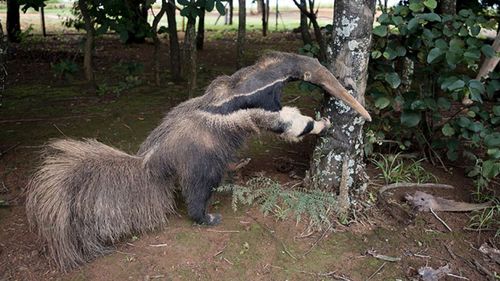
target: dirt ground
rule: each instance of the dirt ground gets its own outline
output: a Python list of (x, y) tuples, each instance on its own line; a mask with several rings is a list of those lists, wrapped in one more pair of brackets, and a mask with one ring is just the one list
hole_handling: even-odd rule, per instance
[[(181, 202), (178, 216), (171, 219), (168, 227), (145, 235), (126, 237), (111, 253), (68, 273), (60, 273), (46, 256), (43, 246), (27, 225), (23, 203), (23, 189), (38, 160), (38, 152), (48, 139), (61, 137), (94, 138), (133, 154), (143, 139), (158, 123), (165, 112), (186, 98), (185, 85), (168, 82), (168, 77), (161, 87), (154, 86), (151, 63), (153, 48), (151, 44), (124, 46), (114, 37), (98, 39), (96, 57), (98, 84), (109, 91), (89, 91), (78, 72), (73, 78), (61, 79), (54, 77), (51, 65), (63, 59), (74, 59), (81, 64), (82, 58), (78, 52), (79, 38), (52, 36), (45, 39), (34, 37), (28, 42), (13, 46), (8, 65), (9, 76), (0, 111), (0, 197), (10, 206), (0, 208), (0, 280), (333, 280), (418, 280), (418, 268), (425, 266), (436, 267), (449, 265), (452, 273), (459, 277), (447, 276), (442, 280), (488, 280), (481, 267), (492, 272), (500, 272), (500, 267), (477, 250), (485, 241), (498, 248), (498, 241), (493, 232), (475, 232), (465, 230), (469, 218), (467, 213), (438, 213), (453, 231), (449, 231), (430, 213), (418, 213), (407, 223), (397, 221), (385, 206), (375, 205), (359, 212), (349, 226), (337, 225), (333, 228), (313, 233), (304, 233), (304, 225), (293, 220), (277, 221), (271, 216), (263, 216), (256, 207), (242, 207), (234, 213), (229, 194), (216, 194), (212, 208), (223, 214), (223, 223), (216, 227), (197, 227), (188, 220)], [(240, 153), (240, 157), (253, 159), (233, 178), (240, 183), (253, 176), (262, 174), (283, 182), (291, 181), (290, 172), (303, 177), (314, 140), (311, 136), (299, 144), (285, 143), (270, 135), (264, 134), (250, 140)], [(199, 93), (215, 76), (235, 72), (235, 33), (209, 33), (205, 50), (200, 52)], [(249, 65), (266, 49), (296, 51), (300, 44), (297, 34), (275, 33), (265, 39), (255, 32), (250, 34), (246, 60)], [(435, 174), (439, 182), (455, 185), (455, 190), (427, 190), (433, 193), (453, 200), (470, 201), (473, 185), (458, 168), (448, 173), (437, 167), (426, 165), (428, 171)], [(311, 113), (321, 100), (321, 96), (301, 93), (295, 83), (285, 89), (284, 101)], [(145, 70), (138, 76), (143, 84), (121, 91), (115, 91), (124, 80), (124, 72), (115, 66), (119, 63), (140, 62)], [(368, 251), (401, 259), (390, 262), (369, 255)], [(390, 197), (402, 204), (402, 195), (412, 190), (400, 190)], [(371, 185), (368, 194), (375, 194), (378, 186)], [(290, 166), (285, 173), (278, 167), (284, 163)], [(162, 65), (167, 69), (168, 56), (162, 57)], [(375, 178), (377, 172), (369, 165), (370, 175)]]

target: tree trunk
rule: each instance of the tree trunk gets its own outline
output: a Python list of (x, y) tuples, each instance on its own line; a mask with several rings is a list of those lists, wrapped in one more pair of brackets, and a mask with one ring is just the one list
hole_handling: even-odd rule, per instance
[(197, 35), (196, 38), (196, 49), (199, 50), (203, 50), (204, 41), (205, 21), (205, 11), (203, 8), (199, 16), (198, 29)]
[(175, 15), (176, 16), (175, 0), (168, 0), (166, 12), (167, 16), (168, 24), (169, 42), (170, 64), (170, 69), (173, 81), (178, 83), (181, 79), (181, 68), (180, 47), (178, 39), (176, 21)]
[(442, 14), (446, 14), (455, 15), (457, 11), (457, 5), (456, 0), (441, 0), (443, 1), (439, 1), (440, 9), (440, 10)]
[(260, 0), (262, 9), (262, 30), (263, 36), (267, 36), (267, 30), (268, 26), (267, 21), (267, 16), (268, 12), (267, 11), (268, 7), (266, 3), (266, 0)]
[(17, 43), (20, 42), (20, 36), (19, 36), (21, 31), (20, 24), (20, 14), (19, 12), (20, 6), (17, 0), (7, 0), (7, 18), (6, 27), (7, 31), (8, 39), (11, 42)]
[(42, 7), (44, 6), (40, 7), (41, 23), (42, 33), (45, 38), (47, 35), (46, 31), (45, 16), (44, 11), (44, 7)]
[[(308, 177), (311, 184), (316, 187), (334, 192), (338, 191), (339, 186), (343, 180), (352, 194), (354, 190), (359, 191), (365, 191), (367, 178), (364, 170), (363, 157), (363, 142), (362, 129), (365, 120), (342, 102), (334, 98), (328, 98), (324, 105), (324, 113), (333, 121), (332, 126), (325, 137), (321, 138), (315, 148)], [(375, 0), (336, 0), (334, 8), (334, 31), (333, 38), (328, 55), (329, 62), (328, 66), (330, 70), (350, 93), (363, 104), (367, 78), (367, 71), (375, 5)], [(347, 169), (342, 173), (343, 161), (347, 161)], [(339, 206), (347, 205), (340, 201)]]
[(317, 21), (317, 17), (315, 12), (314, 11), (314, 3), (313, 1), (309, 1), (309, 9), (308, 11), (306, 6), (301, 4), (295, 0), (293, 0), (296, 6), (300, 9), (301, 13), (302, 14), (308, 17), (313, 26), (316, 42), (318, 43), (319, 49), (318, 59), (322, 62), (326, 62), (327, 60), (326, 49), (326, 42), (321, 31), (321, 29)]
[[(312, 39), (309, 29), (307, 21), (307, 16), (303, 13), (301, 11), (300, 16), (300, 25), (301, 35), (304, 45), (313, 43), (312, 42)], [(306, 5), (306, 0), (300, 0), (300, 5), (306, 9), (307, 9)]]
[(160, 75), (161, 73), (160, 60), (161, 62), (160, 54), (160, 50), (161, 42), (158, 36), (158, 26), (161, 19), (165, 13), (167, 8), (167, 4), (165, 0), (163, 0), (162, 5), (160, 10), (155, 16), (152, 25), (152, 37), (154, 44), (154, 55), (153, 57), (154, 61), (155, 83), (159, 87), (161, 83), (161, 79)]
[(196, 58), (197, 54), (196, 49), (196, 19), (188, 16), (188, 20), (186, 28), (186, 32), (184, 42), (184, 58), (185, 64), (184, 77), (187, 77), (188, 81), (188, 97), (190, 98), (194, 97), (195, 92), (196, 88), (197, 70), (197, 63)]
[(233, 25), (233, 13), (234, 9), (233, 0), (228, 0), (229, 6), (229, 25)]
[[(487, 77), (490, 72), (494, 71), (494, 70), (499, 62), (500, 61), (500, 57), (496, 56), (492, 56), (494, 57), (486, 57), (483, 62), (481, 66), (477, 76), (476, 79), (479, 80), (484, 77)], [(497, 32), (496, 38), (495, 39), (492, 45), (492, 47), (496, 53), (500, 52), (500, 32)]]
[(237, 48), (237, 64), (238, 68), (240, 68), (244, 66), (244, 51), (246, 32), (246, 1), (244, 0), (239, 0), (239, 16), (238, 27)]
[(87, 80), (90, 84), (94, 84), (94, 78), (95, 80), (93, 69), (93, 62), (94, 40), (95, 32), (92, 20), (88, 8), (88, 3), (84, 0), (78, 0), (78, 5), (82, 15), (86, 32), (84, 48), (84, 66), (85, 76)]
[(7, 58), (8, 46), (8, 42), (6, 37), (2, 25), (0, 21), (0, 108), (2, 105), (3, 94), (5, 90), (5, 86), (7, 78), (7, 72), (8, 74), (6, 67)]

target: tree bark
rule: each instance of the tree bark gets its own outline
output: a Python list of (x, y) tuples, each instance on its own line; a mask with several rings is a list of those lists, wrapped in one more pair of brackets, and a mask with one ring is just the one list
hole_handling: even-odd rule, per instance
[[(178, 82), (182, 79), (181, 74), (181, 64), (180, 47), (178, 39), (177, 31), (176, 18), (175, 19), (176, 13), (176, 7), (175, 0), (168, 0), (166, 11), (168, 23), (169, 43), (170, 65), (170, 70), (172, 78), (174, 82)], [(163, 0), (161, 1), (167, 1)]]
[[(499, 62), (500, 61), (500, 57), (496, 56), (492, 56), (494, 57), (486, 57), (483, 62), (481, 66), (477, 76), (476, 79), (479, 80), (484, 77), (487, 77), (490, 72), (494, 71), (494, 70)], [(492, 45), (492, 47), (496, 53), (500, 52), (500, 32), (497, 32), (496, 38), (495, 39)]]
[(6, 83), (7, 77), (7, 70), (6, 66), (8, 49), (8, 44), (7, 37), (5, 36), (2, 24), (0, 23), (0, 106), (2, 106), (3, 94), (5, 90)]
[(160, 11), (155, 15), (152, 25), (152, 37), (154, 44), (154, 55), (153, 57), (154, 61), (155, 83), (159, 87), (161, 83), (161, 73), (160, 60), (161, 62), (160, 54), (160, 50), (161, 42), (158, 36), (158, 26), (161, 19), (165, 13), (167, 8), (167, 4), (165, 0), (162, 0), (162, 3)]
[(86, 32), (85, 38), (84, 51), (84, 68), (86, 80), (91, 84), (94, 84), (95, 80), (93, 69), (93, 63), (94, 41), (95, 31), (93, 22), (90, 13), (88, 9), (88, 3), (84, 0), (78, 0), (78, 5), (82, 15)]
[(244, 66), (244, 51), (245, 47), (246, 27), (246, 1), (244, 0), (239, 0), (239, 17), (238, 26), (237, 47), (237, 67), (240, 68)]
[(19, 36), (21, 31), (20, 24), (20, 11), (19, 13), (20, 6), (17, 0), (7, 0), (7, 20), (6, 25), (8, 40), (11, 42), (15, 43), (19, 43), (20, 41), (20, 36)]
[(205, 11), (203, 8), (199, 16), (198, 29), (196, 37), (196, 49), (199, 50), (203, 50), (204, 42), (205, 21)]
[[(339, 186), (342, 181), (342, 164), (347, 160), (347, 171), (343, 177), (352, 195), (354, 190), (365, 191), (367, 178), (364, 170), (363, 157), (363, 142), (362, 129), (365, 120), (342, 102), (334, 98), (328, 98), (324, 105), (324, 112), (332, 121), (332, 127), (328, 130), (327, 135), (319, 140), (315, 148), (308, 177), (309, 182), (315, 187), (334, 192), (338, 191)], [(328, 54), (329, 63), (328, 67), (346, 89), (363, 104), (367, 78), (367, 71), (375, 5), (375, 0), (336, 0), (334, 7), (334, 31)]]
[(44, 7), (43, 6), (41, 7), (40, 8), (41, 22), (42, 34), (45, 38), (47, 35), (46, 31), (45, 16), (44, 11)]
[(184, 77), (187, 77), (188, 83), (188, 97), (190, 98), (194, 97), (196, 88), (197, 76), (197, 63), (196, 58), (197, 54), (196, 49), (196, 18), (188, 17), (184, 42), (184, 58), (185, 64)]
[(228, 0), (229, 6), (229, 25), (233, 25), (233, 13), (234, 9), (233, 0)]
[[(301, 35), (304, 45), (313, 43), (312, 42), (312, 40), (307, 21), (307, 16), (303, 13), (301, 11), (300, 16), (300, 25)], [(300, 5), (306, 9), (307, 11), (306, 4), (306, 0), (300, 0)]]
[(268, 9), (268, 5), (266, 4), (266, 0), (260, 0), (261, 4), (262, 12), (262, 19), (261, 17), (262, 23), (262, 32), (263, 36), (267, 36), (268, 25), (267, 21)]

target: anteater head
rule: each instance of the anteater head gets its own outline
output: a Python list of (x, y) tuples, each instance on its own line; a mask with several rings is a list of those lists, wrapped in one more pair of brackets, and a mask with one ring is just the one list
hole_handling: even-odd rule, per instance
[(370, 115), (364, 107), (350, 94), (347, 91), (327, 68), (322, 65), (317, 59), (305, 56), (292, 54), (285, 54), (287, 58), (283, 60), (284, 66), (288, 68), (291, 73), (292, 78), (309, 82), (321, 87), (331, 95), (341, 100), (354, 109), (368, 121), (372, 120)]

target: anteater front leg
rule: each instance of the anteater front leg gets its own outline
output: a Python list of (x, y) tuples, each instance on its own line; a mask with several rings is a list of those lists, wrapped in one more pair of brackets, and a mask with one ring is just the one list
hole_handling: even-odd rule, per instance
[(294, 107), (284, 107), (279, 111), (275, 112), (263, 111), (261, 110), (252, 112), (252, 118), (258, 127), (270, 130), (278, 134), (282, 137), (290, 141), (300, 141), (302, 137), (308, 134), (320, 134), (327, 130), (331, 125), (329, 120), (325, 118), (317, 121), (308, 116), (302, 115), (298, 109)]

